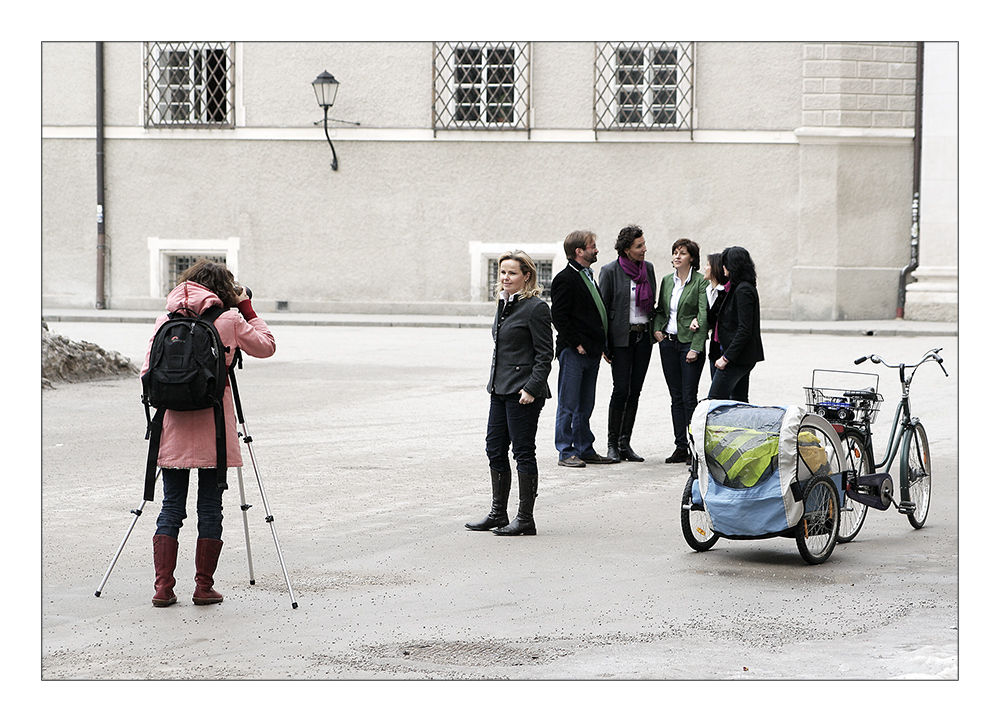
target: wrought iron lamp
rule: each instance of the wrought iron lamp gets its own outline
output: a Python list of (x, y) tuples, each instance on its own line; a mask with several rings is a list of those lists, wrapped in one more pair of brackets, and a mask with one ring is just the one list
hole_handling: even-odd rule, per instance
[(318, 104), (323, 108), (324, 114), (323, 122), (325, 134), (331, 149), (333, 157), (331, 167), (333, 171), (337, 171), (338, 167), (337, 156), (328, 131), (328, 116), (329, 108), (334, 104), (339, 87), (339, 83), (334, 76), (324, 70), (312, 83)]

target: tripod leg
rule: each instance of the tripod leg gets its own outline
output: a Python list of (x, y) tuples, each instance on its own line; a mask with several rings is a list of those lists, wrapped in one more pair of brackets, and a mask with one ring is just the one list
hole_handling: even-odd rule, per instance
[(100, 597), (104, 587), (110, 576), (114, 567), (120, 556), (130, 535), (143, 511), (146, 502), (145, 498), (138, 509), (130, 510), (134, 517), (125, 534), (98, 588), (95, 592), (95, 597)]
[(283, 557), (274, 523), (274, 518), (270, 511), (262, 481), (256, 462), (252, 447), (251, 438), (247, 432), (246, 426), (244, 421), (243, 426), (243, 433), (247, 448), (257, 481), (265, 511), (265, 520), (270, 526), (275, 545), (278, 558), (291, 600), (293, 609), (296, 609), (298, 605), (292, 588), (285, 563)]
[(251, 550), (249, 529), (247, 511), (251, 506), (246, 503), (245, 491), (243, 481), (242, 468), (237, 466), (237, 474), (239, 487), (244, 530), (249, 571), (249, 584), (254, 586), (255, 582)]

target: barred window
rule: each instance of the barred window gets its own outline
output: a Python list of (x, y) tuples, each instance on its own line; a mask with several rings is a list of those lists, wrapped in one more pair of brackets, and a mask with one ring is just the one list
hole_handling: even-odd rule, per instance
[[(550, 259), (534, 259), (536, 268), (538, 275), (538, 282), (542, 289), (541, 296), (543, 299), (550, 300), (551, 294), (550, 288), (553, 275), (553, 261)], [(491, 300), (495, 297), (495, 293), (498, 279), (499, 263), (499, 259), (495, 257), (488, 260), (487, 284), (485, 298)]]
[(186, 271), (198, 261), (204, 258), (213, 262), (218, 263), (225, 264), (227, 259), (225, 254), (213, 255), (208, 255), (204, 254), (194, 255), (171, 254), (167, 256), (167, 277), (163, 293), (165, 295), (177, 285), (182, 274)]
[(235, 43), (182, 43), (148, 42), (144, 44), (146, 98), (145, 127), (235, 127), (234, 114)]
[(528, 125), (528, 90), (529, 46), (525, 43), (463, 43), (434, 43), (434, 129), (481, 129), (504, 128), (525, 129)]
[(663, 42), (633, 43), (607, 42), (596, 45), (594, 130), (625, 129), (692, 129), (694, 54), (694, 43)]

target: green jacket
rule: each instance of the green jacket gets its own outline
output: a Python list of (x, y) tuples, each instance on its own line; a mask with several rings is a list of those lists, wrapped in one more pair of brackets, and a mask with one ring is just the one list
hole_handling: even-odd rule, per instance
[[(691, 270), (692, 278), (685, 286), (679, 300), (677, 312), (678, 338), (681, 343), (690, 343), (692, 350), (702, 353), (709, 334), (707, 315), (708, 307), (706, 291), (709, 283), (700, 272)], [(674, 274), (670, 274), (661, 280), (659, 297), (653, 320), (653, 330), (665, 333), (670, 314), (670, 302), (673, 289)], [(699, 330), (693, 333), (689, 327), (693, 318), (698, 318)]]

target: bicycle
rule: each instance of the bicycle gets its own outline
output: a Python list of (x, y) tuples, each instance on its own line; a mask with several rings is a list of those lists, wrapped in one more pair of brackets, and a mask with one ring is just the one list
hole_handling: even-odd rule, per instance
[[(860, 531), (870, 506), (883, 511), (892, 506), (905, 515), (913, 528), (918, 529), (924, 526), (929, 512), (932, 476), (930, 451), (924, 426), (917, 417), (912, 416), (909, 391), (916, 369), (927, 361), (936, 361), (944, 374), (948, 375), (939, 348), (928, 350), (917, 364), (891, 363), (874, 354), (856, 359), (854, 363), (859, 365), (867, 361), (898, 369), (902, 394), (897, 408), (883, 459), (876, 465), (871, 427), (877, 417), (883, 397), (877, 391), (878, 375), (845, 371), (813, 370), (813, 387), (806, 387), (807, 406), (817, 414), (829, 420), (842, 439), (848, 464), (847, 486), (836, 540), (843, 543), (853, 540)], [(817, 384), (817, 373), (839, 374), (876, 379), (866, 388), (834, 388)], [(899, 501), (893, 497), (893, 480), (888, 470), (899, 456)]]

